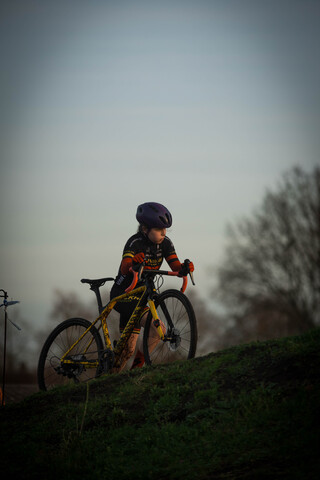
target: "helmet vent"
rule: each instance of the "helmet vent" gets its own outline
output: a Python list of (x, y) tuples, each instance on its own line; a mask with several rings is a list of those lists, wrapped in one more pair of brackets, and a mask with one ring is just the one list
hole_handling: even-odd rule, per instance
[(163, 223), (164, 224), (166, 225), (169, 224), (169, 219), (167, 214), (166, 213), (165, 217), (161, 216), (159, 216), (160, 219)]

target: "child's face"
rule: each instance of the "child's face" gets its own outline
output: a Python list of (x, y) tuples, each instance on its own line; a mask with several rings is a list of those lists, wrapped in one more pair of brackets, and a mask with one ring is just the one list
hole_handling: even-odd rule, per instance
[(166, 229), (164, 228), (151, 228), (148, 233), (147, 235), (148, 235), (149, 240), (156, 244), (160, 244), (164, 240), (166, 233)]

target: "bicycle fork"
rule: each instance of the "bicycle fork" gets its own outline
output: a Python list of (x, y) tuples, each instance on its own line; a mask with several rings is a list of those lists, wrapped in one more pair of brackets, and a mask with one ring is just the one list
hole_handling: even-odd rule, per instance
[(161, 340), (164, 340), (165, 336), (165, 333), (163, 332), (162, 323), (158, 315), (157, 310), (156, 310), (154, 301), (151, 298), (150, 300), (149, 298), (148, 303), (153, 319), (153, 324), (156, 329)]

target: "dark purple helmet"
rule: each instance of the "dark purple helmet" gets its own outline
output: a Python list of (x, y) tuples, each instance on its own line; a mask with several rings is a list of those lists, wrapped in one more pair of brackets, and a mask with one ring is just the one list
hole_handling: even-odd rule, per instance
[(161, 204), (154, 202), (148, 202), (138, 206), (136, 216), (137, 221), (141, 224), (143, 224), (151, 228), (169, 228), (172, 224), (172, 218), (171, 214), (167, 208)]

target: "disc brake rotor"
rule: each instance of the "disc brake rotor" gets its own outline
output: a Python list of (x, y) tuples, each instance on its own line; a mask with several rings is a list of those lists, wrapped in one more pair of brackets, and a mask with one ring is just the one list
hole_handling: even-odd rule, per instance
[(173, 328), (170, 335), (168, 337), (168, 341), (169, 349), (172, 351), (176, 351), (179, 347), (181, 343), (181, 338), (179, 329)]

